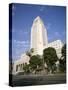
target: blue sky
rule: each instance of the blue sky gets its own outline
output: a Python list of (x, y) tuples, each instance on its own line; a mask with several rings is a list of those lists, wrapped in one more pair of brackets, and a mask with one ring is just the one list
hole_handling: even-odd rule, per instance
[(47, 30), (48, 38), (48, 42), (51, 42), (55, 40), (60, 39), (65, 43), (66, 41), (65, 42), (66, 38), (66, 8), (61, 6), (48, 6), (44, 5), (46, 6), (40, 5), (35, 5), (19, 4), (12, 4), (12, 56), (13, 60), (16, 60), (20, 58), (21, 54), (27, 51), (28, 49), (29, 51), (30, 45), (30, 41), (31, 27), (34, 19), (38, 16), (40, 16), (41, 20), (42, 19)]

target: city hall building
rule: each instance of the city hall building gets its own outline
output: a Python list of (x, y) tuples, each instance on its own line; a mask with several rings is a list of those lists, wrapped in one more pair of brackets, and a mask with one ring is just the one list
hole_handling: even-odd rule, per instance
[[(60, 41), (62, 40), (58, 40), (48, 43), (47, 31), (41, 18), (39, 16), (35, 18), (33, 22), (33, 24), (31, 28), (31, 40), (30, 49), (33, 48), (34, 50), (33, 55), (37, 55), (37, 54), (42, 56), (43, 54), (43, 50), (46, 48), (51, 47), (55, 48), (58, 58), (62, 57), (61, 56), (61, 49), (63, 45), (64, 44)], [(26, 55), (26, 51), (24, 54), (22, 54), (20, 59), (15, 61), (13, 65), (13, 74), (17, 74), (18, 72), (22, 72), (23, 70), (23, 64), (27, 63), (28, 65), (29, 63), (30, 57)]]

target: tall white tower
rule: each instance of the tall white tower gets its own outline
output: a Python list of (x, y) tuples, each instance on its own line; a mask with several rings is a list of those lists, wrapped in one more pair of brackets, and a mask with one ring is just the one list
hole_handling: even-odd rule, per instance
[(34, 50), (34, 54), (37, 54), (42, 55), (43, 53), (44, 44), (46, 47), (48, 43), (47, 36), (47, 32), (44, 26), (43, 22), (39, 16), (38, 17), (37, 16), (33, 22), (33, 24), (31, 30), (31, 48), (35, 49)]

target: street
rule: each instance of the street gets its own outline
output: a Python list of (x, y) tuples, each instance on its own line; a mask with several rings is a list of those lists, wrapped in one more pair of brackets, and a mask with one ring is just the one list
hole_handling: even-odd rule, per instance
[(13, 76), (12, 82), (12, 86), (24, 86), (37, 85), (42, 85), (55, 84), (61, 84), (66, 83), (66, 75), (64, 74), (56, 74), (54, 75), (25, 75)]

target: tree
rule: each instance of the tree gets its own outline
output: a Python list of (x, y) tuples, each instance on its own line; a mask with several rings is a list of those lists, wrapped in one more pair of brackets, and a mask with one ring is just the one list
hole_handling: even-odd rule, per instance
[(27, 55), (30, 57), (31, 57), (34, 51), (33, 47), (32, 49), (31, 47), (30, 51), (27, 51), (26, 54)]
[(26, 63), (23, 65), (24, 74), (25, 73), (26, 74), (30, 73), (30, 67), (29, 69), (30, 65)]
[(66, 72), (66, 45), (65, 43), (61, 50), (62, 55), (60, 61), (60, 66), (59, 64), (60, 71), (65, 72)]
[(30, 51), (32, 54), (34, 52), (34, 48), (31, 48)]
[(54, 48), (50, 47), (49, 47), (45, 49), (44, 48), (43, 52), (44, 64), (46, 62), (49, 72), (50, 70), (52, 74), (56, 68), (56, 64), (55, 64), (58, 59), (56, 52), (56, 50)]
[(31, 57), (29, 62), (30, 64), (31, 69), (34, 71), (36, 71), (36, 69), (40, 67), (41, 65), (42, 67), (42, 60), (39, 55), (35, 55)]
[(66, 61), (66, 44), (63, 45), (65, 46), (63, 46), (61, 51), (63, 59), (64, 60)]
[(27, 56), (31, 57), (31, 54), (28, 50), (26, 53)]

